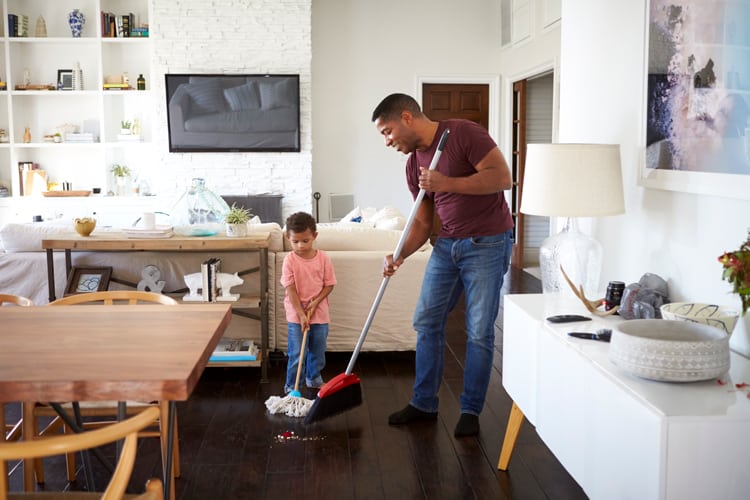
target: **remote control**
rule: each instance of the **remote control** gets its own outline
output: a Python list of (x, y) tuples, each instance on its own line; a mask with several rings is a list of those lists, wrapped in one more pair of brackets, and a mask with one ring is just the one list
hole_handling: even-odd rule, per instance
[(561, 315), (556, 315), (545, 318), (549, 321), (553, 323), (566, 323), (573, 322), (588, 321), (592, 319), (585, 316), (573, 314), (563, 314)]

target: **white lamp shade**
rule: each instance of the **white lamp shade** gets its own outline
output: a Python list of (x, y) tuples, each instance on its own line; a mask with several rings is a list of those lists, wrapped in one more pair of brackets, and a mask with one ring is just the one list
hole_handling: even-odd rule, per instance
[(572, 217), (586, 217), (624, 214), (624, 202), (619, 145), (601, 144), (528, 144), (522, 188), (520, 211), (525, 214), (545, 216)]

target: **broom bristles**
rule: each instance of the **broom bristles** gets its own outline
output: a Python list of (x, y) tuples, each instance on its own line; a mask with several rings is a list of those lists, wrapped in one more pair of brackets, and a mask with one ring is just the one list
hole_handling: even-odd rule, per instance
[(290, 393), (283, 397), (276, 396), (272, 396), (264, 403), (271, 414), (283, 413), (291, 417), (303, 417), (308, 414), (313, 404), (313, 401), (297, 396), (293, 395)]

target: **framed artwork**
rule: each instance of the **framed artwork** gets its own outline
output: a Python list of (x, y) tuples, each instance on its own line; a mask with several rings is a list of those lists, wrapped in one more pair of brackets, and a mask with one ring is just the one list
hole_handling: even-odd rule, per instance
[(750, 31), (745, 28), (750, 22), (750, 4), (739, 0), (716, 2), (712, 0), (649, 0), (646, 49), (647, 77), (645, 88), (645, 152), (641, 166), (639, 182), (646, 187), (750, 199)]
[(68, 278), (65, 293), (67, 295), (100, 291), (107, 291), (112, 271), (112, 267), (73, 267)]
[(73, 90), (73, 69), (57, 69), (57, 86), (58, 90)]

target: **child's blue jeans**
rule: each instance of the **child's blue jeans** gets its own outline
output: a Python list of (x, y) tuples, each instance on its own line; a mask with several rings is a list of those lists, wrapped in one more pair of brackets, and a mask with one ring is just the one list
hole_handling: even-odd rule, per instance
[[(303, 369), (300, 382), (304, 381), (308, 387), (317, 388), (321, 387), (324, 383), (321, 372), (325, 365), (325, 353), (327, 345), (328, 324), (311, 324), (307, 336), (306, 353), (303, 363)], [(303, 335), (300, 323), (288, 323), (288, 346), (287, 350), (288, 358), (285, 392), (293, 391), (295, 384)]]

